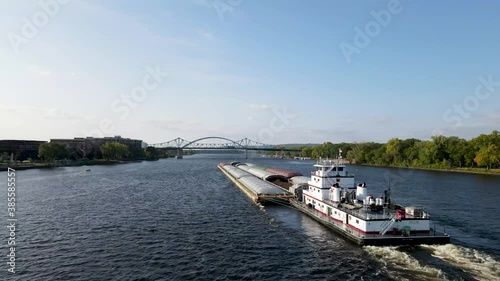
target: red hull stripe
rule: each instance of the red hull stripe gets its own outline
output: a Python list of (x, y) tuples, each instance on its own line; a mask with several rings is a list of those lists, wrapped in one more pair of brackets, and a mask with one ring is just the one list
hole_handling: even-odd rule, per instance
[[(321, 200), (309, 195), (303, 194), (303, 195), (311, 198), (316, 200), (317, 201), (321, 202), (322, 203), (328, 203)], [(339, 201), (333, 201), (329, 200), (333, 203), (339, 203)]]
[(312, 187), (324, 190), (329, 189), (330, 189), (330, 187), (326, 187), (324, 188), (309, 184), (307, 184), (311, 187)]
[(306, 196), (316, 200), (317, 201), (322, 202), (320, 203), (325, 203), (325, 202), (312, 196), (305, 194), (303, 195)]
[[(366, 234), (379, 234), (379, 232), (377, 231), (370, 231), (366, 232), (350, 224), (348, 226), (353, 229), (361, 233)], [(328, 219), (333, 220), (338, 222), (343, 223), (343, 221), (329, 216), (320, 210), (314, 209), (317, 212), (327, 217)], [(431, 231), (429, 230), (413, 230), (410, 232), (415, 233), (428, 233)], [(321, 201), (313, 197), (309, 196), (308, 196), (319, 201)], [(387, 231), (390, 232), (391, 230)], [(308, 195), (304, 195), (306, 196)], [(322, 200), (321, 202), (323, 202)]]

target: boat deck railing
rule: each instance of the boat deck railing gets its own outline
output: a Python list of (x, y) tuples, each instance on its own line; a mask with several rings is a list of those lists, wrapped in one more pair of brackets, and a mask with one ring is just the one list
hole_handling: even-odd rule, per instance
[[(355, 177), (355, 173), (349, 172), (346, 171), (346, 175), (344, 176), (339, 175), (339, 177), (346, 178), (351, 178)], [(322, 176), (316, 171), (312, 171), (311, 174), (313, 176)], [(330, 175), (331, 177), (335, 177), (337, 175)], [(335, 170), (332, 170), (332, 172), (335, 172)]]
[(349, 163), (350, 162), (346, 160), (341, 158), (335, 159), (321, 159), (320, 157), (320, 159), (316, 161), (316, 165), (343, 165), (343, 166)]
[[(337, 229), (345, 231), (349, 235), (356, 238), (366, 239), (369, 238), (380, 238), (401, 237), (400, 233), (395, 234), (391, 231), (387, 231), (384, 235), (380, 234), (367, 234), (359, 231), (350, 227), (342, 222), (337, 221), (325, 215), (307, 207), (299, 203), (300, 204), (293, 204), (293, 205), (322, 220), (326, 218), (329, 219), (327, 223), (332, 225), (336, 227)], [(411, 232), (409, 237), (423, 237), (436, 236), (434, 237), (442, 236), (446, 236), (447, 234), (441, 231), (437, 231), (436, 229), (431, 229), (429, 233)]]
[(295, 198), (296, 196), (292, 194), (256, 194), (256, 196), (263, 198)]
[[(358, 217), (365, 220), (378, 220), (382, 219), (387, 220), (391, 219), (392, 217), (396, 215), (396, 210), (384, 208), (382, 212), (373, 212), (369, 210), (367, 206), (363, 206), (362, 208), (358, 209), (353, 209), (343, 208), (344, 211), (350, 214)], [(405, 214), (406, 219), (430, 219), (430, 215), (426, 212), (422, 212), (422, 214), (417, 216), (406, 213)]]

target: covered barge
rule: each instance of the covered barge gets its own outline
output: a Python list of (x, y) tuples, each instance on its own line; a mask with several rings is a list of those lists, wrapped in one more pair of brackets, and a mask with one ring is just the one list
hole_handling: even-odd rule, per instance
[[(230, 179), (250, 198), (257, 203), (277, 202), (275, 201), (278, 200), (284, 202), (288, 202), (289, 199), (295, 197), (290, 191), (270, 182), (273, 180), (280, 180), (282, 176), (273, 174), (257, 168), (247, 169), (251, 167), (237, 163), (230, 164), (226, 163), (219, 163), (218, 168)], [(242, 167), (241, 169), (237, 167), (237, 165)]]

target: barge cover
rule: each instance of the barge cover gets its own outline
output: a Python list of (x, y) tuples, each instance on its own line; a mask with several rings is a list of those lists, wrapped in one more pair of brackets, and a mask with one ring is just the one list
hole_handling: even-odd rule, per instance
[(271, 183), (264, 181), (249, 173), (243, 170), (227, 164), (221, 162), (218, 166), (221, 171), (227, 176), (243, 191), (250, 197), (257, 202), (266, 201), (273, 201), (273, 199), (284, 199), (293, 198), (296, 196), (291, 193)]

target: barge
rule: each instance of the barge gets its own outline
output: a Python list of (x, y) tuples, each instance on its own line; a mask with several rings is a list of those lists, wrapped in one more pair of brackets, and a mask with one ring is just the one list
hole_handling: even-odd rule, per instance
[(255, 168), (236, 162), (230, 164), (226, 163), (220, 163), (217, 167), (251, 199), (256, 203), (280, 202), (284, 203), (288, 203), (288, 200), (296, 196), (286, 189), (272, 182), (273, 181), (277, 181), (279, 182), (283, 180), (283, 176), (267, 172), (263, 169)]
[(421, 207), (396, 205), (390, 198), (390, 189), (384, 191), (384, 195), (376, 198), (369, 194), (366, 183), (355, 184), (354, 174), (347, 172), (347, 164), (338, 160), (320, 160), (314, 166), (317, 170), (312, 172), (310, 177), (305, 177), (301, 174), (279, 169), (268, 169), (248, 163), (244, 164), (236, 162), (231, 164), (221, 163), (219, 167), (241, 190), (256, 202), (276, 202), (276, 200), (287, 200), (290, 205), (351, 241), (359, 245), (392, 246), (398, 245), (445, 244), (450, 243), (450, 236), (444, 231), (440, 231), (431, 227), (430, 214)]

